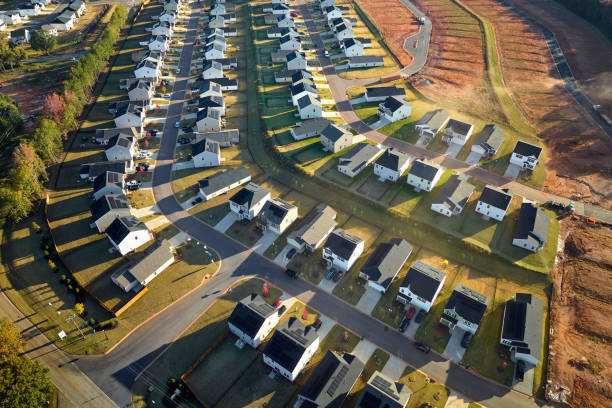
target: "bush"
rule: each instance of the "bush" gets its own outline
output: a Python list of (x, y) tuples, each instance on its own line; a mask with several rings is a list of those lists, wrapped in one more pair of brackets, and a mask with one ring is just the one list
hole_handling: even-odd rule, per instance
[(48, 250), (44, 250), (44, 256), (47, 260), (48, 259), (50, 258), (50, 254)]
[(71, 285), (69, 284), (73, 281), (72, 280), (71, 278), (67, 278), (65, 281), (66, 284), (69, 285)]
[(73, 286), (69, 284), (67, 287), (68, 289), (68, 291), (72, 292), (73, 290)]
[(51, 260), (49, 258), (48, 263), (48, 264), (50, 268), (53, 272), (57, 272), (57, 267), (55, 263)]
[(92, 326), (96, 325), (97, 321), (93, 318), (90, 318), (88, 322), (90, 326), (94, 327)]
[(60, 282), (65, 283), (67, 279), (67, 278), (65, 274), (62, 274), (60, 278)]
[(34, 220), (32, 223), (32, 228), (38, 232), (42, 229), (41, 228)]

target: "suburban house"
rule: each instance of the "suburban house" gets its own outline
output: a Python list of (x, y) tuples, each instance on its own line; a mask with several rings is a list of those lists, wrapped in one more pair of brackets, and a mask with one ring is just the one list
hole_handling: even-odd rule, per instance
[(168, 50), (170, 41), (168, 37), (161, 35), (157, 35), (152, 37), (149, 41), (148, 45), (148, 49), (151, 51), (158, 51), (165, 52)]
[(292, 317), (276, 330), (263, 351), (263, 359), (264, 363), (283, 376), (292, 382), (298, 377), (318, 348), (319, 344), (319, 338), (315, 330), (312, 326), (306, 326), (295, 317)]
[(84, 1), (77, 0), (70, 3), (67, 7), (68, 10), (71, 10), (75, 12), (79, 17), (83, 15), (84, 14), (86, 9), (86, 5)]
[(506, 189), (503, 190), (492, 186), (485, 186), (477, 203), (475, 211), (483, 215), (494, 219), (501, 222), (504, 217), (512, 199), (513, 195)]
[(226, 111), (225, 110), (225, 101), (223, 96), (207, 96), (202, 98), (199, 98), (198, 103), (198, 110), (207, 109), (214, 109), (218, 111), (220, 116), (225, 116)]
[(301, 44), (298, 37), (292, 37), (292, 36), (288, 34), (280, 38), (280, 49), (283, 50), (300, 50), (301, 48)]
[(152, 27), (151, 35), (156, 36), (163, 36), (169, 38), (171, 38), (173, 31), (173, 25), (168, 22), (156, 22)]
[(96, 143), (103, 145), (108, 145), (109, 140), (115, 136), (120, 135), (133, 138), (135, 140), (141, 137), (138, 131), (134, 128), (109, 128), (107, 129), (96, 129), (95, 138)]
[(331, 233), (323, 247), (322, 258), (327, 261), (329, 266), (337, 268), (347, 272), (363, 252), (364, 248), (364, 240), (339, 228)]
[(234, 146), (239, 144), (239, 129), (227, 129), (225, 130), (221, 130), (217, 132), (213, 132), (195, 133), (196, 138), (196, 142), (197, 142), (205, 138), (219, 143), (220, 147), (223, 148)]
[(511, 352), (511, 359), (516, 362), (523, 361), (530, 367), (535, 366), (540, 362), (543, 344), (544, 312), (544, 306), (543, 301), (531, 294), (523, 293), (516, 293), (516, 295), (505, 303), (500, 343), (508, 347)]
[(417, 133), (421, 136), (425, 137), (427, 142), (432, 139), (446, 126), (450, 119), (450, 115), (447, 111), (440, 109), (426, 113), (417, 123), (414, 128)]
[(226, 193), (233, 189), (251, 181), (251, 177), (248, 171), (245, 167), (242, 166), (237, 168), (230, 168), (211, 175), (203, 179), (198, 181), (199, 194), (203, 199), (205, 201)]
[(202, 98), (210, 96), (222, 96), (222, 90), (220, 85), (212, 80), (207, 80), (209, 81), (204, 81), (204, 85), (200, 88), (199, 93), (199, 97)]
[(515, 226), (512, 243), (513, 245), (530, 251), (535, 252), (543, 248), (547, 241), (550, 222), (550, 218), (548, 214), (534, 204), (529, 202), (523, 202)]
[[(286, 63), (287, 61), (287, 57), (288, 55), (293, 53), (295, 51), (291, 50), (284, 50), (280, 49), (270, 54), (271, 61), (274, 63)], [(302, 55), (301, 51), (299, 54)]]
[(411, 160), (409, 155), (398, 150), (392, 148), (386, 150), (376, 161), (374, 165), (374, 174), (378, 176), (382, 180), (388, 180), (395, 182), (404, 174), (410, 164)]
[[(274, 74), (275, 82), (278, 83), (291, 83), (292, 81), (292, 76), (296, 73), (297, 73), (304, 70), (300, 69), (292, 69), (288, 70), (287, 69), (283, 70), (275, 71)], [(283, 58), (281, 62), (286, 63), (286, 56), (283, 56)], [(271, 56), (273, 58), (274, 53), (272, 53)], [(274, 59), (271, 61), (274, 62)]]
[(131, 104), (124, 105), (118, 108), (116, 112), (114, 118), (114, 122), (117, 128), (126, 128), (133, 127), (141, 131), (144, 124), (145, 117), (145, 113), (143, 109), (136, 104), (129, 103)]
[(213, 43), (206, 46), (206, 47), (204, 51), (204, 57), (208, 60), (213, 60), (221, 58), (224, 58), (224, 51), (222, 46), (218, 44)]
[(345, 56), (348, 57), (363, 56), (364, 52), (364, 47), (362, 43), (353, 38), (349, 38), (344, 40), (340, 44), (341, 48), (344, 52)]
[(314, 84), (312, 74), (305, 70), (299, 70), (291, 76), (291, 80), (292, 84), (296, 84), (303, 80), (307, 80)]
[(386, 86), (382, 87), (367, 87), (364, 96), (366, 102), (381, 102), (385, 101), (389, 97), (396, 97), (400, 99), (400, 100), (404, 100), (406, 96), (406, 92), (405, 88), (403, 88), (392, 86)]
[(176, 24), (177, 22), (177, 15), (176, 13), (172, 11), (168, 11), (164, 10), (160, 15), (158, 20), (161, 22), (168, 22), (172, 24)]
[(107, 194), (92, 202), (90, 209), (92, 215), (93, 223), (100, 233), (103, 233), (115, 218), (131, 215), (131, 208), (128, 200), (123, 193), (119, 194)]
[(280, 15), (285, 16), (290, 13), (289, 12), (289, 7), (285, 5), (280, 3), (277, 3), (273, 5), (272, 10), (272, 14), (275, 15)]
[(450, 145), (451, 143), (463, 146), (472, 134), (474, 126), (471, 124), (459, 121), (454, 119), (450, 119), (443, 133), (442, 141)]
[(221, 165), (221, 155), (219, 143), (208, 139), (203, 139), (191, 145), (192, 160), (195, 168), (208, 167), (215, 167)]
[(237, 336), (240, 341), (256, 349), (279, 322), (279, 313), (273, 306), (269, 304), (259, 295), (253, 293), (238, 302), (227, 321), (230, 331)]
[(97, 200), (108, 194), (124, 194), (124, 174), (112, 171), (106, 171), (99, 175), (94, 179), (93, 184), (93, 196), (94, 200)]
[(173, 12), (178, 14), (180, 10), (180, 4), (178, 4), (174, 2), (166, 2), (163, 7), (164, 11)]
[(542, 151), (542, 147), (537, 146), (523, 141), (518, 141), (513, 151), (510, 159), (510, 163), (517, 165), (524, 169), (534, 170), (538, 162), (539, 157)]
[(383, 56), (365, 55), (360, 56), (348, 57), (348, 68), (351, 69), (360, 68), (379, 67), (384, 65)]
[(296, 406), (307, 408), (340, 408), (345, 399), (362, 372), (365, 365), (357, 356), (347, 353), (341, 354), (328, 350), (324, 357), (314, 370), (306, 383), (299, 392)]
[(343, 23), (335, 27), (335, 37), (337, 41), (340, 41), (354, 37), (354, 32), (352, 28), (352, 27)]
[(379, 118), (384, 119), (390, 122), (395, 122), (407, 118), (411, 115), (412, 109), (412, 105), (404, 100), (400, 97), (393, 96), (389, 96), (379, 105), (378, 114)]
[(280, 38), (288, 35), (292, 37), (299, 38), (300, 36), (294, 28), (290, 27), (272, 27), (267, 30), (267, 39)]
[(356, 405), (356, 408), (405, 408), (411, 398), (412, 392), (405, 384), (395, 381), (384, 375), (380, 371), (375, 371), (368, 381)]
[[(40, 29), (52, 35), (57, 37), (58, 35), (58, 31), (56, 27), (51, 24), (44, 24), (40, 26)], [(0, 26), (2, 25), (1, 19), (0, 21)], [(0, 27), (0, 31), (4, 30)]]
[(73, 29), (74, 27), (75, 20), (71, 16), (63, 14), (57, 16), (55, 20), (50, 24), (59, 31), (68, 31)]
[(505, 137), (501, 129), (497, 125), (489, 124), (484, 127), (482, 131), (478, 134), (476, 142), (471, 146), (471, 151), (481, 154), (483, 156), (487, 156), (491, 157), (495, 156), (502, 145), (504, 141)]
[(337, 153), (349, 147), (353, 144), (353, 134), (342, 127), (332, 123), (330, 123), (321, 133), (321, 138), (320, 138), (323, 149), (332, 153)]
[(278, 15), (277, 17), (277, 21), (276, 23), (279, 28), (291, 28), (295, 27), (295, 24), (293, 19), (286, 15)]
[(298, 100), (307, 94), (311, 94), (313, 97), (318, 98), (318, 94), (315, 88), (306, 82), (302, 81), (301, 83), (292, 85), (290, 88), (291, 96), (293, 105), (296, 106), (298, 105)]
[(29, 43), (30, 39), (30, 30), (26, 28), (19, 28), (21, 29), (17, 29), (10, 32), (10, 39), (12, 44), (16, 45), (20, 45)]
[(307, 62), (305, 58), (304, 54), (297, 51), (293, 51), (286, 55), (287, 70), (307, 70)]
[(149, 59), (144, 59), (138, 63), (134, 72), (134, 77), (141, 79), (147, 79), (151, 80), (156, 83), (158, 82), (160, 74), (160, 65), (156, 62)]
[(413, 186), (416, 191), (424, 190), (430, 192), (435, 186), (439, 180), (443, 172), (443, 169), (434, 164), (421, 159), (416, 159), (410, 169), (407, 176), (407, 184)]
[(334, 6), (335, 4), (335, 0), (320, 0), (319, 4), (322, 12), (324, 10), (328, 7)]
[(209, 15), (213, 16), (216, 15), (222, 15), (226, 14), (226, 9), (225, 4), (221, 3), (215, 3), (212, 7), (209, 12)]
[(340, 158), (337, 167), (338, 171), (352, 178), (356, 176), (381, 155), (385, 149), (378, 146), (367, 143), (359, 143), (351, 148), (351, 149)]
[(257, 218), (257, 225), (263, 232), (268, 230), (280, 235), (298, 218), (298, 207), (295, 206), (277, 197), (269, 200), (265, 203)]
[(19, 13), (15, 12), (8, 12), (4, 14), (0, 14), (0, 20), (1, 20), (7, 25), (16, 25), (21, 23), (21, 17)]
[(237, 215), (239, 220), (253, 220), (259, 213), (265, 204), (270, 198), (270, 192), (262, 187), (251, 182), (250, 182), (229, 199), (230, 209)]
[(359, 274), (359, 278), (366, 280), (368, 285), (374, 289), (382, 293), (386, 292), (408, 259), (413, 249), (411, 245), (401, 238), (393, 238), (388, 242), (380, 243), (361, 268)]
[(122, 175), (122, 176), (130, 172), (131, 168), (131, 160), (129, 161), (108, 161), (93, 163), (84, 164), (80, 167), (79, 174), (81, 179), (85, 179), (92, 182), (100, 175), (108, 171), (116, 172)]
[(324, 204), (319, 204), (305, 218), (299, 229), (291, 232), (287, 238), (287, 243), (297, 249), (300, 253), (306, 250), (312, 253), (316, 250), (331, 233), (337, 224), (336, 219), (336, 211), (332, 208)]
[(4, 20), (0, 18), (0, 31), (4, 31), (6, 28), (6, 24)]
[(298, 98), (297, 104), (298, 112), (301, 119), (309, 119), (318, 118), (322, 117), (322, 107), (321, 102), (318, 95), (314, 95), (310, 93), (307, 93), (299, 99)]
[(143, 256), (138, 260), (120, 269), (111, 275), (111, 280), (125, 292), (133, 291), (138, 293), (162, 272), (175, 262), (174, 249), (168, 240), (163, 239), (155, 242), (144, 251)]
[(38, 16), (41, 12), (41, 7), (39, 4), (25, 3), (18, 7), (17, 11), (21, 16), (22, 17), (31, 17)]
[(143, 80), (139, 80), (131, 84), (131, 85), (128, 89), (128, 96), (130, 101), (144, 101), (149, 105), (154, 95), (155, 87), (148, 81)]
[(222, 15), (214, 15), (210, 17), (208, 25), (211, 28), (222, 28), (225, 26), (226, 22), (225, 17)]
[(130, 215), (130, 216), (116, 218), (106, 229), (106, 233), (112, 245), (118, 250), (121, 255), (125, 255), (133, 251), (153, 239), (153, 236), (144, 223), (143, 223), (135, 217)]
[[(206, 38), (204, 42), (206, 46), (213, 45), (221, 47), (224, 53), (227, 49), (227, 42), (224, 36), (218, 34), (214, 34), (207, 37)], [(220, 59), (218, 58), (209, 58), (212, 59)]]
[(301, 122), (298, 122), (295, 126), (291, 127), (289, 131), (294, 140), (302, 140), (313, 137), (320, 136), (323, 130), (331, 123), (328, 119), (324, 118), (314, 118), (312, 119), (308, 119)]
[(446, 183), (442, 187), (437, 195), (432, 202), (431, 206), (431, 210), (448, 217), (455, 215), (459, 215), (463, 210), (474, 191), (475, 187), (466, 180), (462, 179), (457, 175), (452, 175)]
[(489, 297), (465, 286), (459, 283), (455, 288), (445, 306), (440, 319), (441, 323), (447, 326), (451, 329), (457, 328), (475, 335), (489, 303)]
[(120, 160), (122, 161), (131, 160), (135, 155), (138, 149), (137, 144), (134, 138), (126, 136), (122, 134), (119, 134), (109, 139), (107, 146), (105, 150), (105, 155), (108, 161), (116, 161)]
[(428, 312), (432, 306), (443, 287), (446, 278), (446, 274), (440, 270), (420, 261), (416, 261), (409, 269), (400, 287), (396, 300), (404, 304), (406, 309), (411, 305), (421, 310)]
[(206, 60), (203, 65), (202, 78), (205, 79), (215, 79), (223, 77), (223, 68), (221, 63), (217, 61), (211, 60)]
[(342, 11), (334, 6), (330, 6), (326, 8), (325, 7), (324, 12), (327, 19), (328, 20), (329, 20), (342, 17)]
[(213, 108), (205, 108), (196, 112), (196, 123), (197, 131), (199, 132), (220, 131), (221, 127), (221, 118), (220, 114), (218, 110)]
[(219, 85), (220, 86), (222, 91), (228, 91), (237, 90), (238, 88), (238, 80), (236, 79), (231, 79), (226, 77), (222, 77), (220, 78), (215, 78), (211, 80), (206, 80), (205, 79), (204, 84), (211, 81)]

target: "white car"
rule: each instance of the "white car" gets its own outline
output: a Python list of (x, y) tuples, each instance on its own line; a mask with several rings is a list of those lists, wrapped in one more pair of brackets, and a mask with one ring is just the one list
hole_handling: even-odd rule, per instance
[(152, 156), (152, 154), (150, 151), (144, 150), (140, 150), (137, 155), (136, 158), (139, 159), (143, 159), (148, 158)]

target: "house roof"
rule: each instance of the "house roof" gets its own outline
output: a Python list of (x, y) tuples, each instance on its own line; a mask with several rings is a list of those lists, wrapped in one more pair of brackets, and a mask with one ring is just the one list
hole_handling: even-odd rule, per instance
[(123, 188), (123, 180), (124, 174), (112, 171), (105, 171), (104, 173), (99, 175), (94, 179), (93, 186), (93, 191), (96, 192), (107, 186), (113, 187), (117, 187), (121, 189)]
[(223, 67), (221, 63), (216, 60), (205, 60), (204, 64), (203, 65), (203, 70), (205, 71), (211, 69), (220, 70), (218, 71), (223, 71)]
[(304, 56), (300, 53), (296, 51), (291, 51), (293, 52), (288, 53), (286, 57), (287, 62), (291, 61), (298, 58), (303, 59), (304, 59)]
[(342, 23), (336, 26), (335, 29), (336, 32), (339, 33), (343, 31), (348, 31), (350, 29), (343, 21)]
[(142, 284), (143, 282), (171, 259), (173, 259), (173, 248), (168, 240), (162, 239), (164, 240), (158, 240), (146, 249), (142, 258), (130, 267), (125, 273), (129, 274)]
[(198, 108), (202, 109), (203, 108), (221, 108), (225, 105), (223, 96), (217, 95), (210, 95), (198, 99)]
[(192, 158), (204, 152), (216, 154), (220, 153), (220, 145), (218, 142), (211, 140), (205, 138), (196, 143), (191, 145), (192, 149)]
[(458, 322), (460, 317), (466, 323), (475, 325), (479, 325), (487, 307), (489, 302), (489, 297), (465, 286), (461, 284), (457, 284), (445, 306), (443, 314), (444, 319), (448, 320), (454, 323)]
[(124, 135), (130, 137), (137, 138), (139, 135), (138, 131), (134, 128), (130, 127), (131, 128), (118, 128), (96, 129), (95, 138), (99, 140), (105, 140), (107, 141), (113, 137), (117, 135)]
[(85, 174), (89, 177), (96, 177), (108, 171), (116, 172), (122, 174), (126, 173), (126, 161), (103, 161), (105, 162), (90, 163), (82, 165), (80, 169), (80, 174), (83, 175)]
[(293, 96), (299, 95), (299, 94), (304, 92), (308, 92), (314, 95), (317, 95), (317, 92), (315, 88), (304, 82), (300, 83), (296, 85), (292, 85), (290, 88), (291, 94)]
[(432, 182), (439, 171), (442, 169), (432, 163), (429, 163), (421, 159), (416, 159), (410, 169), (409, 174), (413, 175), (422, 179)]
[(364, 241), (359, 237), (349, 233), (342, 229), (338, 228), (330, 234), (323, 248), (328, 248), (331, 252), (344, 259), (349, 259), (359, 244)]
[(249, 210), (254, 205), (267, 197), (269, 193), (266, 189), (254, 183), (250, 182), (230, 198), (229, 200), (241, 206), (246, 206)]
[(375, 145), (367, 143), (359, 143), (351, 148), (348, 152), (339, 159), (338, 166), (347, 167), (352, 172), (356, 172), (361, 170), (379, 154), (381, 153), (382, 149)]
[(294, 74), (303, 70), (297, 69), (292, 69), (290, 70), (283, 70), (277, 71), (274, 73), (275, 79), (283, 78), (287, 78), (291, 79)]
[(139, 79), (138, 80), (131, 83), (127, 90), (129, 92), (135, 89), (142, 89), (146, 91), (147, 92), (149, 92), (151, 88), (151, 82)]
[(485, 126), (478, 136), (476, 143), (485, 147), (489, 147), (496, 151), (500, 148), (504, 141), (505, 137), (502, 131), (498, 126), (493, 124), (490, 124)]
[(321, 136), (334, 143), (344, 136), (347, 135), (353, 135), (345, 129), (333, 123), (331, 123), (322, 131)]
[(72, 19), (71, 17), (67, 15), (62, 14), (58, 16), (57, 16), (55, 20), (56, 21), (57, 21), (60, 23), (65, 24), (71, 21), (72, 21)]
[(370, 87), (366, 88), (366, 94), (370, 97), (383, 97), (396, 96), (405, 97), (406, 93), (405, 88), (398, 87), (392, 86), (385, 86), (381, 87)]
[(397, 381), (392, 380), (378, 371), (375, 371), (370, 378), (357, 403), (356, 408), (404, 408), (407, 404), (413, 392), (405, 385)]
[(409, 269), (401, 285), (401, 287), (407, 288), (412, 293), (426, 300), (431, 302), (439, 286), (444, 279), (446, 274), (440, 270), (420, 261), (416, 261)]
[(213, 82), (221, 86), (221, 87), (232, 86), (237, 86), (237, 83), (238, 85), (237, 79), (232, 79), (225, 77), (221, 77), (223, 78), (216, 78), (208, 80), (205, 80), (204, 83), (209, 82)]
[(519, 353), (532, 355), (535, 359), (540, 360), (543, 342), (542, 338), (543, 326), (543, 312), (544, 306), (542, 300), (531, 294), (521, 293), (517, 293), (516, 296), (506, 302), (505, 306), (502, 331), (501, 337), (511, 341), (511, 347), (516, 347)]
[(145, 59), (141, 60), (136, 66), (135, 70), (137, 70), (143, 67), (155, 69), (157, 69), (157, 64), (148, 58)]
[(106, 214), (112, 211), (126, 209), (130, 209), (129, 201), (124, 194), (107, 194), (97, 200), (93, 201), (90, 206), (90, 210), (92, 214), (92, 218), (96, 221)]
[(285, 34), (287, 35), (283, 35), (280, 39), (280, 43), (283, 44), (291, 41), (294, 40), (300, 43), (299, 38), (295, 38), (290, 35), (291, 34)]
[(290, 233), (287, 239), (293, 239), (299, 242), (303, 242), (307, 245), (314, 246), (322, 240), (328, 233), (332, 229), (337, 225), (336, 220), (336, 211), (331, 207), (324, 204), (319, 204), (316, 208), (311, 211), (304, 220), (300, 228)]
[(376, 164), (391, 170), (395, 171), (399, 171), (404, 165), (410, 161), (410, 156), (407, 154), (392, 148), (387, 150), (376, 160)]
[(115, 114), (115, 118), (116, 118), (128, 113), (133, 114), (137, 116), (141, 116), (142, 112), (142, 110), (140, 107), (133, 103), (128, 103), (118, 107), (116, 112)]
[(107, 235), (117, 244), (121, 242), (132, 232), (146, 230), (148, 231), (146, 225), (139, 220), (135, 216), (129, 215), (131, 216), (120, 217), (115, 219), (109, 226), (106, 231)]
[(401, 108), (406, 105), (411, 105), (406, 101), (404, 100), (400, 97), (392, 96), (388, 96), (382, 104), (385, 109), (387, 109), (392, 112), (395, 112)]
[(475, 188), (473, 185), (462, 179), (457, 175), (452, 175), (446, 183), (442, 187), (437, 195), (432, 202), (432, 204), (439, 204), (444, 205), (449, 208), (453, 208), (456, 202), (462, 209), (466, 205)]
[(116, 146), (125, 149), (131, 149), (134, 143), (134, 139), (132, 136), (128, 136), (120, 133), (110, 138), (108, 141), (106, 151)]
[(208, 195), (228, 186), (245, 178), (250, 177), (248, 170), (243, 166), (236, 168), (230, 168), (213, 174), (198, 182), (198, 186), (203, 192), (203, 193)]
[(427, 125), (431, 129), (439, 129), (443, 124), (449, 120), (450, 114), (446, 111), (442, 109), (437, 110), (433, 111), (427, 113), (418, 121), (416, 125)]
[(275, 224), (280, 224), (285, 218), (293, 209), (297, 209), (297, 207), (277, 197), (269, 200), (265, 203), (259, 215), (263, 219), (271, 222)]
[(525, 201), (521, 206), (518, 218), (516, 222), (513, 238), (516, 239), (526, 239), (533, 240), (538, 244), (543, 245), (547, 240), (550, 222), (550, 218), (548, 214), (533, 204)]
[(496, 187), (490, 186), (485, 186), (478, 201), (479, 201), (505, 211), (508, 207), (512, 199), (512, 194), (507, 190), (503, 190)]
[(211, 118), (215, 120), (219, 120), (220, 118), (220, 114), (218, 110), (216, 109), (206, 107), (198, 111), (196, 115), (196, 121), (199, 121), (206, 118)]
[(335, 408), (339, 408), (364, 368), (364, 363), (354, 355), (346, 353), (341, 355), (329, 350), (315, 369), (299, 392), (299, 396), (304, 399), (315, 404), (316, 407)]
[(253, 293), (243, 299), (237, 303), (232, 313), (228, 319), (228, 323), (230, 323), (252, 338), (254, 338), (261, 328), (265, 320), (277, 312), (274, 307), (270, 305), (260, 296), (254, 293)]
[(393, 238), (388, 242), (379, 244), (362, 267), (360, 272), (366, 274), (369, 280), (377, 283), (386, 289), (388, 289), (396, 275), (398, 274), (412, 252), (412, 246), (402, 239), (398, 238)]
[(307, 327), (296, 318), (292, 317), (277, 329), (262, 353), (292, 373), (306, 350), (312, 343), (318, 339), (316, 331), (310, 326)]
[(10, 32), (10, 37), (13, 38), (24, 38), (26, 34), (29, 30), (26, 28), (20, 28)]
[(528, 156), (526, 157), (532, 156), (537, 159), (541, 153), (542, 147), (537, 146), (523, 141), (518, 141), (513, 151), (513, 153), (519, 154), (523, 156)]
[(209, 91), (211, 91), (220, 95), (222, 94), (221, 84), (220, 86), (217, 82), (210, 80), (205, 80), (199, 92), (202, 93)]
[(456, 133), (464, 136), (468, 134), (468, 133), (473, 127), (473, 125), (468, 123), (453, 119), (450, 119), (445, 129), (449, 129)]
[(308, 93), (298, 99), (298, 109), (300, 110), (312, 105), (319, 106), (321, 106), (321, 102), (319, 101), (318, 96), (316, 96), (311, 93)]
[(382, 63), (383, 61), (383, 57), (379, 56), (365, 55), (361, 56), (357, 56), (349, 57), (349, 64), (374, 63)]
[(320, 134), (330, 123), (329, 119), (323, 118), (314, 118), (312, 119), (307, 119), (302, 122), (297, 124), (291, 128), (293, 133), (298, 137), (315, 132)]
[(205, 138), (209, 140), (215, 141), (219, 143), (221, 147), (226, 147), (231, 145), (235, 145), (239, 143), (239, 129), (225, 129), (216, 132), (212, 132), (196, 133), (196, 142), (197, 142)]
[(217, 50), (218, 51), (223, 52), (223, 50), (222, 46), (217, 43), (213, 42), (214, 43), (210, 43), (206, 46), (205, 51), (206, 52), (213, 50)]

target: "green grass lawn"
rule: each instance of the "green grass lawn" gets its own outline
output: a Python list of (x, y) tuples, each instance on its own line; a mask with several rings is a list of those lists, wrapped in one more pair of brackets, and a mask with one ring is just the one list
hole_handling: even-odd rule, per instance
[(137, 209), (150, 207), (154, 205), (155, 203), (152, 191), (151, 189), (141, 189), (136, 191), (128, 193), (127, 196), (129, 200), (132, 207)]
[(375, 371), (381, 371), (390, 357), (388, 353), (378, 348), (377, 348), (365, 364), (364, 369), (351, 390), (343, 406), (348, 407), (355, 407), (361, 393), (365, 387), (368, 381)]
[(371, 124), (375, 122), (379, 119), (378, 114), (378, 103), (374, 102), (365, 103), (353, 104), (353, 109), (359, 118), (367, 124)]
[(210, 200), (205, 201), (189, 209), (189, 213), (193, 215), (212, 226), (216, 225), (224, 216), (230, 212), (230, 209), (228, 199), (234, 193), (232, 192), (227, 193), (229, 194), (216, 197)]
[(323, 278), (327, 269), (327, 263), (322, 258), (322, 249), (318, 249), (313, 253), (305, 252), (300, 254), (296, 254), (290, 262), (287, 267), (296, 271), (302, 275), (306, 279), (314, 284), (318, 284)]
[(255, 220), (251, 221), (236, 221), (226, 232), (227, 235), (242, 243), (247, 247), (251, 247), (261, 238), (263, 234), (259, 228), (257, 228)]

